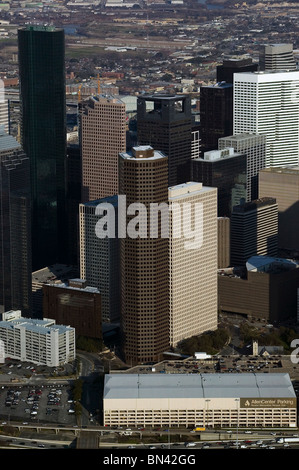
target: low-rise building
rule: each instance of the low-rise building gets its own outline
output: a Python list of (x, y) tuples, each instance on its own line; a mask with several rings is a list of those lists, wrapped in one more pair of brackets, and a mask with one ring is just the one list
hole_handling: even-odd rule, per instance
[(69, 326), (57, 325), (53, 319), (44, 318), (40, 319), (25, 318), (21, 316), (21, 310), (12, 311), (2, 313), (2, 321), (0, 321), (0, 340), (4, 346), (5, 352), (5, 356), (22, 361), (28, 361), (38, 365), (45, 365), (51, 367), (56, 367), (71, 362), (75, 359), (75, 329)]
[(220, 373), (198, 373), (194, 374), (111, 374), (105, 375), (103, 406), (105, 426), (143, 426), (192, 427), (196, 426), (205, 427), (277, 427), (297, 427), (297, 399), (289, 375), (281, 373), (258, 374), (246, 373), (238, 374)]
[(285, 259), (262, 256), (255, 256), (250, 258), (246, 264), (246, 268), (242, 270), (233, 268), (222, 269), (218, 271), (218, 307), (221, 311), (246, 315), (249, 317), (262, 319), (270, 323), (277, 322), (288, 319), (296, 319), (297, 313), (297, 290), (299, 283), (299, 264), (295, 261)]
[(94, 287), (90, 287), (85, 280), (79, 279), (71, 279), (65, 283), (44, 284), (43, 289), (43, 314), (47, 319), (50, 315), (58, 324), (66, 324), (72, 326), (76, 331), (76, 336), (80, 335), (91, 338), (102, 339), (102, 323), (101, 304), (102, 298), (98, 289)]

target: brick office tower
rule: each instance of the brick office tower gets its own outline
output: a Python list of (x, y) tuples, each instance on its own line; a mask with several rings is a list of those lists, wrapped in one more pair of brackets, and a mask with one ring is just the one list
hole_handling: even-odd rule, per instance
[(79, 104), (79, 128), (80, 142), (82, 157), (82, 202), (86, 202), (114, 195), (118, 193), (118, 161), (119, 153), (126, 151), (126, 113), (125, 104), (119, 99), (112, 96), (100, 95), (90, 97), (90, 98)]
[[(121, 307), (123, 342), (123, 348), (126, 362), (133, 365), (140, 363), (155, 362), (161, 359), (162, 353), (169, 348), (169, 267), (168, 238), (162, 238), (160, 229), (157, 238), (150, 237), (149, 224), (146, 238), (134, 238), (128, 235), (120, 240), (121, 290)], [(148, 146), (140, 146), (132, 149), (131, 153), (124, 153), (120, 155), (120, 173), (119, 192), (120, 196), (126, 196), (126, 207), (133, 203), (142, 203), (148, 212), (145, 218), (149, 223), (150, 203), (168, 203), (168, 161), (166, 156)], [(124, 216), (127, 230), (135, 217), (125, 215), (119, 201), (118, 211)], [(124, 224), (122, 223), (118, 226), (121, 231), (125, 230)], [(160, 222), (156, 225), (159, 229)]]
[(139, 96), (137, 100), (137, 139), (139, 145), (149, 145), (162, 151), (168, 158), (168, 185), (172, 186), (183, 183), (190, 180), (192, 145), (192, 128), (193, 124), (191, 110), (191, 98), (187, 95), (158, 94)]
[(56, 320), (56, 323), (62, 325), (69, 325), (75, 328), (76, 334), (91, 338), (102, 339), (101, 295), (98, 289), (88, 286), (86, 281), (81, 279), (70, 279), (67, 283), (45, 284), (43, 287), (43, 317), (47, 318), (51, 317)]

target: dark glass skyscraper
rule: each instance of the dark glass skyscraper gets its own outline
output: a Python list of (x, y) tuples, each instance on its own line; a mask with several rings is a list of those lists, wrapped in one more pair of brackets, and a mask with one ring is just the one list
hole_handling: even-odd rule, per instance
[(247, 191), (246, 190), (246, 155), (241, 153), (234, 152), (233, 148), (227, 148), (220, 151), (205, 152), (203, 158), (197, 158), (192, 160), (192, 181), (202, 182), (204, 186), (215, 187), (218, 189), (218, 217), (230, 217), (234, 206), (246, 202)]
[(1, 128), (0, 133), (0, 308), (2, 312), (13, 309), (21, 310), (24, 317), (31, 313), (31, 278), (32, 274), (31, 263), (31, 239), (30, 180), (30, 169), (29, 160), (18, 142)]
[(150, 95), (140, 95), (137, 100), (137, 135), (138, 145), (149, 145), (163, 152), (168, 158), (168, 185), (172, 186), (183, 183), (190, 180), (191, 165), (191, 156), (192, 132), (193, 120), (191, 112), (191, 99), (189, 95), (157, 93)]
[(218, 139), (230, 135), (233, 130), (233, 85), (223, 82), (214, 85), (206, 86), (202, 86), (200, 89), (200, 115), (201, 137), (201, 143), (202, 153), (213, 150), (218, 149)]
[(65, 177), (66, 143), (65, 73), (64, 30), (53, 27), (33, 26), (28, 26), (18, 30), (19, 69), (21, 110), (21, 131), (22, 147), (30, 159), (31, 171), (32, 211), (32, 258), (33, 270), (64, 260), (65, 246), (65, 196), (66, 192)]

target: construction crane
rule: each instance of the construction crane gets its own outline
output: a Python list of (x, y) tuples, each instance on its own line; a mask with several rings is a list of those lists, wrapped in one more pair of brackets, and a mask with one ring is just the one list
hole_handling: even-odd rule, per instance
[(97, 74), (97, 78), (98, 92), (98, 96), (100, 94), (101, 90), (100, 81), (99, 74)]

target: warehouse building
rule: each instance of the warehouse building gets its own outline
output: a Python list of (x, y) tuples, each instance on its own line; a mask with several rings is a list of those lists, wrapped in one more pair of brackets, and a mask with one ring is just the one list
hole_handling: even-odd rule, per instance
[(211, 427), (297, 427), (297, 399), (289, 375), (281, 373), (249, 373), (235, 374), (200, 373), (196, 374), (111, 374), (105, 376), (105, 381), (103, 402), (104, 426), (141, 426), (192, 427), (196, 426)]

